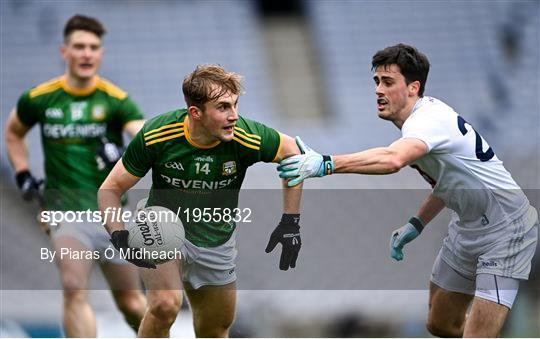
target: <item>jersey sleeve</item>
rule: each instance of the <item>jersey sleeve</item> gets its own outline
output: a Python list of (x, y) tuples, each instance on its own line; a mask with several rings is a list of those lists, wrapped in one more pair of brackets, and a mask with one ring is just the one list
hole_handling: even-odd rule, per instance
[(119, 102), (118, 109), (119, 119), (122, 126), (131, 121), (145, 119), (137, 104), (128, 96)]
[(281, 136), (279, 132), (261, 123), (251, 120), (243, 118), (240, 118), (235, 129), (234, 136), (234, 140), (242, 145), (245, 152), (246, 159), (248, 164), (253, 164), (260, 161), (267, 162), (271, 162), (275, 160), (278, 154), (281, 144)]
[(29, 95), (29, 91), (25, 91), (21, 96), (18, 101), (16, 109), (18, 118), (27, 126), (32, 127), (35, 123), (39, 122), (40, 117), (39, 116), (39, 110), (35, 109), (35, 106), (32, 101)]
[(147, 172), (149, 171), (153, 164), (154, 160), (153, 154), (150, 149), (145, 146), (144, 138), (144, 134), (146, 129), (145, 125), (135, 136), (131, 141), (127, 147), (122, 157), (122, 162), (127, 171), (131, 174), (138, 177), (144, 177)]
[(451, 140), (451, 136), (448, 129), (447, 122), (438, 115), (436, 111), (421, 111), (410, 117), (403, 126), (402, 131), (402, 138), (415, 138), (423, 141), (428, 146), (428, 152), (445, 152), (449, 147)]

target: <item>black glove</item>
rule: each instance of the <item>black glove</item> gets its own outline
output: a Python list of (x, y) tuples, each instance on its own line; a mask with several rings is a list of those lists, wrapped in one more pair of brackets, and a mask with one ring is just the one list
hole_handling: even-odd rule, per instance
[(36, 198), (41, 201), (40, 187), (44, 180), (38, 180), (31, 174), (29, 170), (24, 170), (17, 173), (16, 176), (16, 182), (18, 187), (22, 193), (22, 198), (26, 201), (30, 201)]
[(279, 267), (282, 270), (287, 270), (296, 266), (296, 262), (301, 246), (301, 239), (299, 230), (300, 228), (299, 224), (300, 214), (283, 214), (280, 222), (276, 228), (272, 233), (265, 251), (267, 253), (271, 253), (278, 243), (282, 243), (282, 250)]
[(110, 241), (117, 250), (125, 255), (124, 259), (133, 264), (140, 267), (147, 268), (151, 268), (155, 269), (156, 265), (153, 264), (140, 259), (136, 259), (136, 253), (142, 250), (138, 248), (130, 248), (128, 244), (129, 230), (117, 230), (112, 233)]
[(98, 165), (98, 169), (101, 170), (107, 169), (111, 169), (121, 157), (123, 153), (123, 148), (115, 144), (116, 143), (109, 142), (107, 138), (103, 137), (101, 140), (102, 144), (98, 150), (95, 158)]

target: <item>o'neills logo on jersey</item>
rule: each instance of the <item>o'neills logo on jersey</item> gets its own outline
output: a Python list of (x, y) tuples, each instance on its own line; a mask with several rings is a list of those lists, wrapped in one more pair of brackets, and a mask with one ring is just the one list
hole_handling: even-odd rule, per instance
[(99, 137), (105, 135), (106, 129), (106, 123), (76, 124), (51, 124), (45, 123), (43, 126), (43, 134), (45, 137), (57, 139), (66, 138), (92, 138)]
[(223, 168), (222, 175), (226, 175), (227, 176), (236, 173), (236, 165), (235, 161), (229, 161), (224, 163), (223, 164)]
[(166, 182), (171, 185), (178, 188), (187, 189), (218, 189), (225, 188), (237, 179), (236, 176), (232, 178), (218, 181), (193, 180), (185, 180), (178, 178), (172, 178), (165, 175), (161, 173), (161, 178)]
[(208, 162), (213, 162), (214, 160), (212, 156), (208, 155), (209, 156), (198, 156), (194, 158), (195, 161)]

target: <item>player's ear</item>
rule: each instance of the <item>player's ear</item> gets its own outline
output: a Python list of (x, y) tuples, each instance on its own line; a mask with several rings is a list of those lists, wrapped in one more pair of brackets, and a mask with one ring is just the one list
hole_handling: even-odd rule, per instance
[(203, 112), (196, 106), (189, 106), (188, 109), (188, 114), (193, 118), (198, 120), (202, 118), (202, 114)]
[(408, 85), (409, 91), (409, 95), (412, 96), (418, 95), (420, 88), (420, 81), (417, 80), (412, 82)]
[(66, 60), (66, 51), (67, 47), (65, 43), (64, 43), (60, 46), (59, 50), (60, 50), (61, 57), (65, 60)]

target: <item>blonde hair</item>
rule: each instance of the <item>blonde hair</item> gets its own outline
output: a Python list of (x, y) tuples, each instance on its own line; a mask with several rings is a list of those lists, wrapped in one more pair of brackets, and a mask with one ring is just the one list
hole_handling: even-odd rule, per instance
[[(195, 106), (204, 111), (204, 106), (206, 103), (214, 100), (229, 92), (236, 95), (240, 95), (242, 88), (241, 84), (242, 76), (233, 72), (227, 72), (222, 66), (213, 64), (205, 64), (203, 65), (198, 65), (194, 71), (185, 77), (183, 81), (182, 89), (185, 101), (188, 106)], [(217, 91), (215, 87), (217, 85)]]

